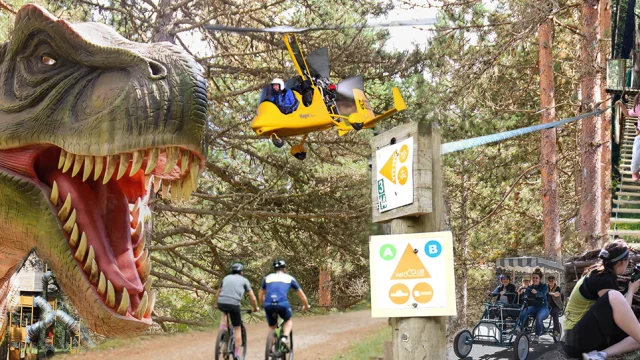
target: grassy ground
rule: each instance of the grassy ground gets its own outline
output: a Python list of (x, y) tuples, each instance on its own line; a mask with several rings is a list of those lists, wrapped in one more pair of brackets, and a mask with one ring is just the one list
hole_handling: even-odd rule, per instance
[(355, 360), (368, 360), (370, 356), (377, 356), (381, 357), (384, 355), (383, 342), (391, 340), (391, 327), (386, 327), (359, 342), (355, 343), (343, 354), (334, 358), (333, 360), (340, 360), (344, 359)]

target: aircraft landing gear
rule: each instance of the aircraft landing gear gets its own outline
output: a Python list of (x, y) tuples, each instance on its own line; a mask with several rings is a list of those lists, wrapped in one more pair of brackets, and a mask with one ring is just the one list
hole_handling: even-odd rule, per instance
[(284, 140), (280, 138), (274, 133), (273, 132), (270, 136), (270, 138), (274, 146), (275, 146), (278, 148), (282, 148), (284, 145)]
[(362, 130), (364, 125), (364, 124), (360, 122), (358, 123), (353, 123), (351, 124), (353, 128), (357, 131)]
[(291, 155), (293, 155), (296, 159), (300, 160), (304, 160), (306, 157), (306, 152), (304, 147), (304, 143), (306, 140), (307, 136), (306, 133), (303, 137), (302, 141), (298, 144), (292, 147), (290, 151)]

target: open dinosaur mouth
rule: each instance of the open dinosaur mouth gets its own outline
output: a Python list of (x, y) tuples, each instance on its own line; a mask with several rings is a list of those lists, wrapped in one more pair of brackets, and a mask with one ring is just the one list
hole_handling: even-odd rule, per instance
[(104, 304), (118, 314), (144, 321), (149, 321), (155, 301), (151, 288), (149, 254), (145, 246), (144, 220), (150, 213), (148, 202), (152, 189), (158, 190), (161, 183), (163, 196), (167, 197), (170, 186), (172, 198), (189, 198), (192, 189), (196, 189), (201, 159), (199, 154), (178, 147), (154, 148), (106, 156), (77, 155), (54, 146), (33, 146), (19, 149), (0, 151), (0, 166), (29, 177), (51, 189), (49, 200), (57, 212), (59, 223), (67, 240), (71, 255)]

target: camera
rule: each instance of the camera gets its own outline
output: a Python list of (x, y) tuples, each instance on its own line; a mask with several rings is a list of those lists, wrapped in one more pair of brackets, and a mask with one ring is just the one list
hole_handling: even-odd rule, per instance
[(640, 279), (640, 264), (636, 264), (633, 270), (633, 272), (631, 278), (631, 282), (634, 282)]

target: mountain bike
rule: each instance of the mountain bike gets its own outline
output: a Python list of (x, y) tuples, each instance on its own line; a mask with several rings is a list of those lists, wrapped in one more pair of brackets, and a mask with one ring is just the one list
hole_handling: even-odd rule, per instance
[(279, 326), (274, 330), (269, 333), (266, 343), (265, 360), (293, 360), (293, 329), (291, 332), (288, 339), (289, 345), (288, 349), (283, 345), (280, 340), (283, 334), (283, 326), (285, 321), (281, 321)]
[[(227, 326), (226, 330), (221, 330), (218, 332), (215, 349), (215, 360), (234, 360), (234, 351), (235, 347), (234, 332), (234, 328), (230, 322), (230, 316), (227, 315)], [(247, 346), (246, 337), (246, 330), (244, 324), (241, 324), (242, 351), (239, 357), (240, 360), (244, 360), (246, 355)], [(250, 309), (240, 310), (249, 314), (253, 311)]]

